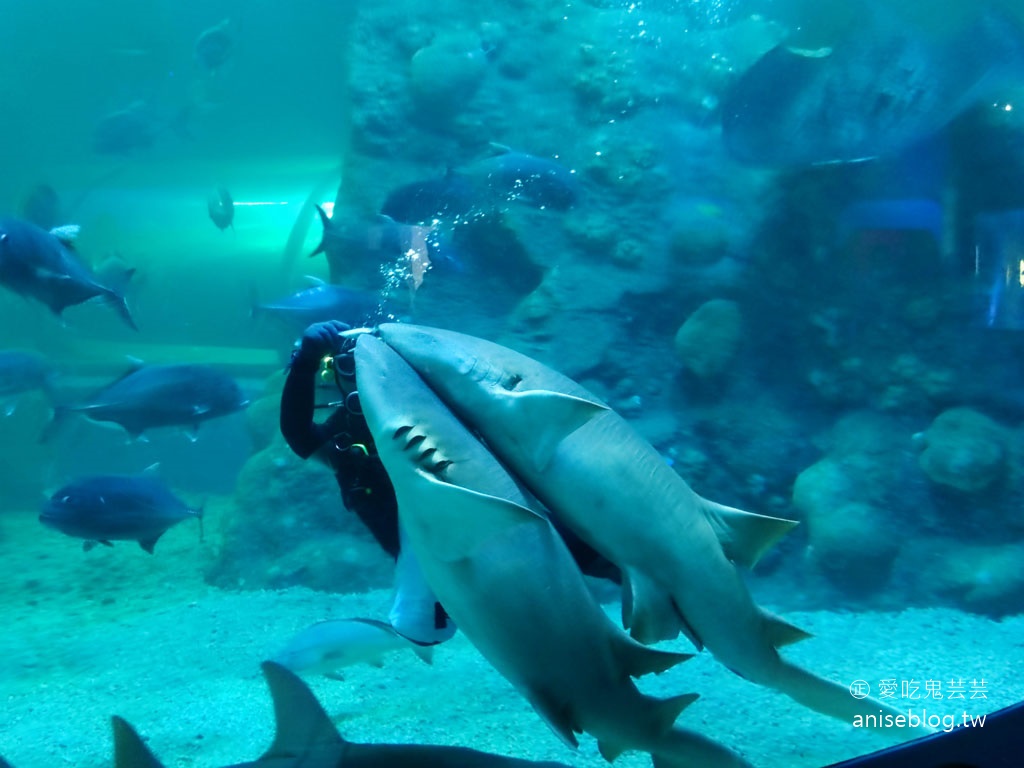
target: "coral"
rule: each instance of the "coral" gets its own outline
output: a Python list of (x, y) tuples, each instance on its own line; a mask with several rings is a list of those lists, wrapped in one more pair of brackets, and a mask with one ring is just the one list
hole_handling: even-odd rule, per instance
[(731, 300), (717, 299), (706, 302), (690, 315), (677, 332), (674, 343), (676, 355), (688, 371), (701, 380), (716, 379), (726, 372), (738, 351), (742, 336), (742, 316), (738, 305)]
[(409, 78), (411, 93), (420, 114), (426, 113), (431, 119), (448, 121), (464, 108), (478, 89), (483, 80), (487, 66), (487, 57), (477, 34), (465, 32), (452, 32), (438, 37), (428, 45), (418, 50), (413, 56), (410, 63)]
[(1004, 478), (1007, 470), (1007, 435), (1004, 429), (986, 416), (969, 408), (954, 408), (944, 412), (936, 418), (926, 432), (914, 437), (923, 448), (919, 461), (920, 467), (932, 482), (967, 493), (976, 493), (985, 491)]

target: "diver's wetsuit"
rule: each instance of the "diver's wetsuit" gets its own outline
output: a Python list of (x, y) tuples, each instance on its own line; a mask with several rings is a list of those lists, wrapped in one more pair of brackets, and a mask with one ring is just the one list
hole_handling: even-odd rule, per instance
[[(451, 636), (455, 629), (439, 604), (435, 603), (431, 612), (434, 629), (417, 627), (408, 628), (398, 625), (404, 621), (402, 601), (406, 599), (406, 614), (415, 613), (417, 602), (432, 596), (425, 585), (417, 586), (418, 568), (410, 554), (401, 552), (397, 504), (393, 486), (373, 446), (372, 437), (364, 417), (343, 405), (336, 408), (323, 423), (314, 421), (316, 381), (321, 362), (320, 356), (304, 353), (301, 348), (294, 354), (282, 393), (280, 412), (280, 429), (290, 448), (303, 459), (316, 455), (327, 463), (334, 472), (346, 507), (356, 513), (383, 549), (397, 561), (397, 594), (391, 617), (396, 629), (414, 640), (422, 642), (438, 642)], [(622, 580), (618, 569), (570, 531), (552, 520), (583, 573), (617, 582)]]

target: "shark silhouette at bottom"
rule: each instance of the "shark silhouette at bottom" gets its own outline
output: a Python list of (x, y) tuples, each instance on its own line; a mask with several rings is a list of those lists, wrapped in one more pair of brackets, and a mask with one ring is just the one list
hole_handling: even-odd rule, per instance
[[(563, 763), (531, 761), (501, 756), (463, 747), (405, 744), (365, 744), (349, 742), (341, 736), (312, 692), (295, 674), (275, 662), (268, 661), (260, 665), (272, 695), (276, 724), (276, 735), (269, 749), (255, 761), (235, 764), (224, 768), (367, 768), (515, 768), (570, 768)], [(114, 768), (165, 768), (129, 723), (114, 715), (113, 724), (115, 751)]]

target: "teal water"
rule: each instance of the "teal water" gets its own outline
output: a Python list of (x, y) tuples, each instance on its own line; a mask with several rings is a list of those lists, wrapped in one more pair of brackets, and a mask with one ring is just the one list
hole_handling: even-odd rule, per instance
[[(0, 551), (7, 566), (0, 597), (9, 624), (0, 648), (0, 753), (17, 767), (110, 764), (109, 715), (129, 718), (169, 766), (216, 766), (255, 758), (270, 740), (269, 702), (257, 665), (299, 629), (322, 619), (388, 613), (392, 564), (342, 504), (329, 474), (292, 456), (276, 430), (281, 368), (300, 330), (250, 310), (323, 279), (389, 298), (393, 316), (489, 338), (524, 352), (582, 382), (626, 417), (700, 495), (728, 505), (802, 522), (746, 578), (758, 602), (815, 635), (782, 653), (831, 680), (922, 681), (985, 680), (984, 695), (965, 703), (932, 695), (928, 710), (980, 714), (1020, 700), (1024, 468), (1022, 358), (1024, 351), (1019, 100), (1023, 57), (1020, 11), (1010, 1), (887, 9), (876, 3), (730, 2), (472, 2), (109, 4), (100, 9), (50, 0), (9, 8), (1, 27), (0, 214), (25, 219), (32, 192), (47, 184), (56, 194), (55, 224), (81, 224), (77, 252), (92, 266), (114, 255), (136, 271), (126, 291), (137, 333), (100, 302), (70, 307), (59, 320), (39, 303), (0, 288), (0, 347), (44, 354), (57, 378), (57, 402), (78, 401), (138, 361), (213, 364), (236, 379), (253, 402), (246, 411), (203, 423), (193, 440), (176, 429), (154, 429), (143, 443), (78, 417), (53, 442), (38, 443), (52, 405), (39, 391), (1, 395), (0, 455)], [(439, 649), (433, 667), (396, 655), (383, 668), (353, 667), (342, 681), (308, 680), (349, 739), (454, 744), (583, 766), (603, 763), (591, 737), (573, 754), (461, 635)], [(733, 675), (705, 654), (640, 687), (653, 694), (702, 693), (678, 722), (729, 745), (757, 766), (820, 766), (896, 742), (839, 724)], [(44, 498), (78, 475), (140, 472), (153, 463), (178, 496), (206, 510), (202, 540), (192, 520), (171, 530), (150, 556), (129, 541), (89, 551), (36, 520)], [(469, 210), (437, 218), (431, 267), (413, 296), (395, 276), (405, 251), (368, 245), (392, 192), (417, 181), (468, 178)], [(571, 207), (491, 173), (500, 145), (566, 173), (575, 196)], [(324, 204), (357, 235), (339, 265), (311, 254), (321, 237), (313, 203)], [(128, 110), (142, 122), (109, 153), (96, 150), (105, 119)], [(222, 64), (203, 64), (196, 40), (225, 20), (231, 48)], [(235, 199), (233, 227), (221, 232), (208, 217), (207, 200), (221, 186)], [(617, 593), (602, 589), (604, 608), (618, 622)], [(937, 95), (900, 108), (910, 90)], [(648, 765), (648, 756), (633, 752), (616, 764)], [(622, 510), (642, 526), (645, 510)]]

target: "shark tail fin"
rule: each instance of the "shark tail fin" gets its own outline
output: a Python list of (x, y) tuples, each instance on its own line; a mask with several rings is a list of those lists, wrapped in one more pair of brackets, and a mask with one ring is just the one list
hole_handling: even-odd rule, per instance
[[(778, 672), (774, 677), (772, 687), (784, 693), (797, 702), (813, 710), (853, 725), (861, 724), (865, 727), (883, 729), (882, 719), (886, 715), (906, 717), (906, 713), (872, 697), (855, 698), (848, 687), (821, 677), (783, 659)], [(930, 729), (924, 728), (911, 735), (931, 733)]]
[(274, 708), (276, 728), (275, 738), (269, 749), (256, 763), (308, 753), (315, 746), (339, 746), (345, 743), (323, 708), (306, 685), (292, 672), (276, 662), (266, 661), (260, 665), (270, 690)]
[(714, 530), (728, 559), (741, 566), (752, 568), (766, 551), (799, 523), (794, 521), (751, 513), (702, 499), (704, 515)]
[(325, 245), (329, 236), (329, 234), (334, 225), (332, 224), (331, 219), (321, 205), (315, 204), (316, 211), (318, 212), (323, 228), (323, 235), (321, 240), (316, 249), (308, 255), (312, 257), (320, 253), (326, 253), (326, 249)]
[(113, 716), (112, 721), (114, 740), (114, 768), (165, 768), (162, 764), (149, 749), (135, 730), (128, 722), (117, 716)]

